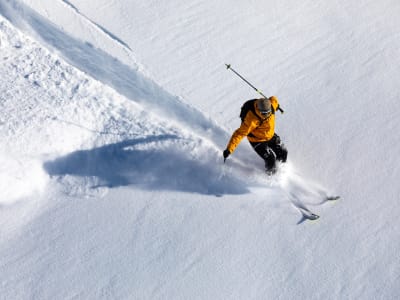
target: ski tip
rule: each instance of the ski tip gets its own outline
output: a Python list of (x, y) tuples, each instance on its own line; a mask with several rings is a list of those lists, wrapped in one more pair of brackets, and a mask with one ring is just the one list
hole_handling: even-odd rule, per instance
[(338, 200), (342, 197), (338, 196), (327, 196), (326, 199), (328, 201), (333, 201)]
[(305, 218), (311, 221), (314, 221), (319, 219), (320, 217), (319, 215), (313, 214), (309, 216), (305, 216)]
[(318, 215), (314, 214), (310, 215), (304, 214), (302, 214), (302, 218), (297, 223), (298, 225), (304, 222), (308, 221), (312, 222), (316, 222), (320, 217)]

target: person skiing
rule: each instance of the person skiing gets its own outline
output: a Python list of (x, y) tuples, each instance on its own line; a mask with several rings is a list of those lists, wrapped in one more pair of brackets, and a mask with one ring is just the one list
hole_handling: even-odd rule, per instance
[(277, 170), (277, 161), (286, 162), (287, 158), (288, 152), (280, 138), (275, 132), (275, 111), (279, 109), (279, 103), (276, 96), (272, 96), (270, 97), (251, 100), (247, 101), (242, 107), (241, 115), (242, 121), (241, 126), (237, 129), (233, 133), (226, 148), (223, 152), (224, 161), (231, 155), (244, 137), (246, 136), (252, 147), (259, 156), (264, 159), (266, 171), (268, 175), (274, 174)]

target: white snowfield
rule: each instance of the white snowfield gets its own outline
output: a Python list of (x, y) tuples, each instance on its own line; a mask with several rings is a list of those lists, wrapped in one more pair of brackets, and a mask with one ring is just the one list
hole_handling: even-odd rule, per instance
[[(0, 299), (400, 299), (399, 183), (400, 79), (400, 1), (339, 1), (323, 3), (316, 1), (209, 1), (1, 0), (0, 8)], [(233, 131), (240, 125), (239, 112), (243, 102), (258, 95), (225, 66), (227, 62), (266, 94), (277, 96), (285, 113), (277, 113), (276, 129), (289, 150), (289, 160), (272, 179), (263, 174), (263, 162), (244, 140), (224, 165), (222, 153)], [(306, 220), (300, 212), (303, 205), (322, 217), (317, 221)], [(323, 200), (328, 195), (340, 195), (342, 199), (332, 202)]]

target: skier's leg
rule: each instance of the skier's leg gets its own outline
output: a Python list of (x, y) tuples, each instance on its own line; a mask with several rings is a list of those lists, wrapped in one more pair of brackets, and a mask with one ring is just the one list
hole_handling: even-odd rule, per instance
[(269, 147), (267, 146), (265, 149), (266, 151), (264, 155), (264, 157), (266, 172), (269, 174), (273, 174), (277, 171), (276, 160), (276, 155), (273, 150)]
[(274, 151), (276, 154), (276, 156), (277, 160), (282, 162), (285, 163), (287, 159), (288, 152), (286, 148), (283, 144), (279, 144), (281, 145), (276, 145), (272, 147), (271, 147)]
[(273, 138), (268, 143), (270, 148), (274, 151), (276, 155), (276, 159), (284, 163), (286, 162), (288, 153), (287, 149), (283, 143), (282, 143), (280, 138), (279, 136), (275, 134)]
[(268, 142), (260, 142), (256, 143), (250, 143), (253, 148), (258, 155), (265, 160), (265, 167), (267, 172), (272, 174), (276, 172), (276, 155), (273, 150), (269, 147)]

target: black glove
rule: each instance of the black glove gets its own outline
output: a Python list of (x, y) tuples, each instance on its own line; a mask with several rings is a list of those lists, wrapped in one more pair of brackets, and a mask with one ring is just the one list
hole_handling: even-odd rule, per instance
[(226, 149), (223, 151), (224, 163), (228, 157), (231, 153), (228, 149)]

